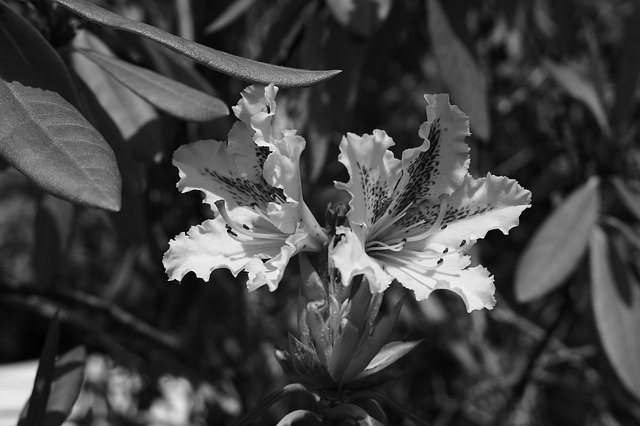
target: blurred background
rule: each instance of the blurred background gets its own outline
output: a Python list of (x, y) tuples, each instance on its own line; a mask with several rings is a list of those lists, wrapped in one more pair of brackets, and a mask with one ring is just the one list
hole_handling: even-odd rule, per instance
[[(394, 139), (396, 155), (421, 143), (417, 130), (426, 117), (424, 94), (446, 92), (471, 119), (471, 170), (475, 178), (490, 173), (509, 176), (533, 193), (533, 205), (507, 237), (494, 231), (475, 247), (474, 256), (495, 275), (498, 302), (494, 310), (467, 314), (460, 298), (439, 292), (423, 303), (407, 297), (397, 338), (425, 340), (401, 362), (405, 374), (382, 388), (387, 395), (411, 407), (432, 425), (640, 425), (640, 234), (640, 189), (637, 92), (640, 73), (640, 3), (634, 0), (448, 0), (120, 0), (95, 2), (118, 13), (235, 55), (298, 68), (343, 70), (336, 78), (307, 89), (282, 89), (277, 97), (279, 126), (296, 129), (307, 141), (302, 168), (305, 199), (318, 218), (322, 218), (328, 202), (347, 199), (332, 183), (349, 178), (336, 157), (341, 135), (383, 129)], [(94, 112), (96, 126), (115, 150), (123, 182), (123, 209), (116, 214), (79, 206), (44, 193), (21, 174), (0, 160), (0, 392), (13, 391), (14, 408), (0, 404), (0, 413), (19, 412), (31, 389), (36, 363), (24, 363), (39, 356), (49, 323), (57, 309), (61, 323), (60, 351), (82, 344), (89, 350), (84, 387), (69, 421), (76, 424), (225, 425), (287, 381), (272, 352), (287, 345), (287, 332), (296, 328), (297, 263), (293, 262), (278, 290), (247, 293), (242, 275), (236, 280), (226, 271), (215, 271), (208, 284), (190, 274), (181, 283), (167, 282), (161, 260), (170, 238), (213, 215), (197, 193), (181, 194), (175, 188), (179, 173), (171, 164), (172, 152), (182, 144), (204, 138), (224, 139), (233, 121), (231, 116), (204, 123), (185, 123), (158, 110), (105, 73), (73, 57), (73, 46), (94, 49), (148, 69), (235, 104), (246, 84), (195, 64), (154, 42), (80, 21), (59, 9), (55, 23), (29, 2), (9, 0), (9, 4), (46, 36), (79, 80)], [(263, 424), (273, 424), (285, 413), (307, 402), (293, 398), (276, 403)], [(392, 425), (404, 420), (390, 412)]]

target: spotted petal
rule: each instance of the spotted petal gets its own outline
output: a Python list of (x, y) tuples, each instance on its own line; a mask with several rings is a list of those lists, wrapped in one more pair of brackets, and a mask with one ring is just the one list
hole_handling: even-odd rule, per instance
[[(234, 152), (229, 152), (226, 143), (212, 140), (204, 140), (181, 146), (174, 154), (173, 164), (179, 169), (180, 180), (177, 186), (181, 192), (200, 190), (205, 194), (205, 202), (213, 206), (217, 200), (225, 200), (231, 209), (256, 203), (260, 208), (265, 209), (270, 202), (285, 202), (281, 191), (268, 185), (260, 172), (258, 176), (248, 164), (258, 165), (255, 155), (256, 151), (248, 148), (243, 151), (237, 149), (242, 141), (236, 140), (228, 145), (237, 147)], [(249, 147), (255, 147), (254, 141), (248, 140)], [(252, 160), (249, 156), (250, 152), (255, 156)]]
[(424, 95), (428, 103), (427, 110), (427, 121), (420, 127), (419, 134), (425, 141), (420, 147), (404, 150), (402, 157), (402, 166), (403, 174), (398, 186), (399, 194), (392, 207), (394, 214), (402, 212), (412, 203), (416, 206), (407, 213), (406, 220), (412, 220), (412, 211), (416, 210), (418, 205), (425, 202), (438, 203), (438, 198), (442, 195), (453, 193), (463, 181), (469, 166), (469, 148), (464, 140), (469, 134), (469, 118), (456, 106), (449, 105), (449, 97), (447, 94)]
[(491, 309), (495, 304), (493, 278), (486, 269), (480, 266), (469, 267), (470, 260), (467, 256), (454, 252), (444, 255), (440, 259), (434, 258), (415, 257), (401, 251), (394, 257), (388, 256), (382, 262), (387, 272), (395, 277), (404, 287), (413, 290), (417, 300), (425, 300), (434, 290), (443, 289), (455, 292), (463, 299), (468, 312), (484, 308)]
[(340, 273), (343, 285), (347, 286), (355, 276), (363, 274), (367, 277), (372, 292), (382, 292), (390, 285), (393, 280), (391, 276), (384, 271), (379, 262), (369, 256), (365, 251), (362, 237), (349, 228), (345, 227), (337, 227), (334, 245), (329, 247), (329, 256), (335, 267)]
[(338, 159), (348, 170), (351, 179), (346, 183), (336, 182), (335, 187), (348, 191), (351, 195), (350, 206), (348, 217), (352, 224), (371, 226), (385, 211), (391, 202), (394, 188), (400, 176), (400, 162), (388, 148), (394, 145), (393, 141), (383, 130), (374, 130), (373, 135), (366, 134), (362, 136), (349, 133), (342, 140), (340, 144), (340, 153)]
[(505, 234), (518, 224), (520, 215), (524, 209), (530, 207), (531, 193), (523, 188), (513, 179), (486, 174), (487, 176), (477, 180), (468, 175), (460, 187), (453, 193), (448, 201), (448, 206), (441, 225), (442, 230), (436, 233), (429, 239), (429, 243), (439, 243), (451, 247), (458, 247), (462, 241), (473, 241), (484, 237), (489, 230), (498, 229)]

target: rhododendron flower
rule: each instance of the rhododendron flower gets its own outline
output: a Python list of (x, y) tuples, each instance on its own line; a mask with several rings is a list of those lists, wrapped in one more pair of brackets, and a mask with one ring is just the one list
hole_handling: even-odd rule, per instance
[(173, 163), (179, 170), (180, 179), (177, 185), (181, 192), (197, 190), (204, 192), (204, 201), (219, 213), (216, 218), (193, 227), (170, 242), (170, 246), (163, 259), (164, 266), (170, 279), (180, 280), (190, 271), (207, 281), (215, 268), (228, 268), (235, 276), (244, 269), (248, 274), (247, 287), (252, 290), (266, 284), (273, 292), (281, 279), (289, 259), (296, 253), (302, 251), (319, 251), (327, 237), (302, 200), (302, 194), (299, 167), (299, 158), (305, 146), (305, 140), (296, 134), (296, 130), (275, 131), (272, 123), (276, 110), (275, 97), (279, 88), (272, 85), (266, 87), (250, 86), (243, 91), (242, 98), (233, 110), (238, 119), (228, 134), (228, 141), (203, 140), (180, 147), (174, 154)]
[(347, 215), (351, 227), (339, 227), (329, 256), (341, 274), (344, 285), (348, 285), (352, 277), (361, 274), (367, 276), (372, 291), (383, 291), (395, 279), (414, 292), (418, 301), (427, 298), (434, 289), (450, 289), (462, 297), (468, 310), (491, 308), (495, 305), (493, 278), (483, 266), (469, 267), (471, 258), (464, 252), (478, 239), (484, 237), (489, 230), (499, 229), (505, 234), (518, 223), (519, 214), (530, 204), (530, 192), (522, 188), (514, 180), (489, 174), (482, 179), (473, 179), (469, 173), (469, 148), (463, 139), (469, 134), (469, 118), (455, 106), (450, 106), (448, 94), (427, 95), (427, 122), (422, 124), (418, 134), (425, 140), (420, 147), (405, 150), (400, 161), (387, 149), (395, 144), (384, 131), (376, 130), (370, 135), (349, 134), (341, 140), (339, 161), (346, 166), (351, 178), (347, 183), (336, 182), (337, 188), (346, 190), (351, 194), (350, 209)]

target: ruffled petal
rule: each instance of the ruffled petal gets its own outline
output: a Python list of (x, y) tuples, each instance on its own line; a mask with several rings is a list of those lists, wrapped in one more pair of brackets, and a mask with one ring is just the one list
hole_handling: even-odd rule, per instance
[(256, 142), (262, 141), (268, 143), (277, 136), (273, 134), (273, 128), (272, 123), (276, 110), (276, 105), (275, 98), (279, 89), (272, 84), (268, 86), (253, 85), (244, 89), (241, 95), (242, 96), (237, 105), (232, 108), (236, 116), (248, 127), (254, 130)]
[(477, 180), (468, 175), (458, 190), (453, 193), (448, 201), (448, 206), (438, 232), (427, 240), (431, 243), (438, 243), (457, 248), (463, 241), (470, 242), (484, 237), (489, 230), (498, 229), (505, 234), (518, 224), (520, 215), (524, 209), (530, 207), (531, 193), (520, 186), (515, 180), (504, 177), (500, 177), (487, 174), (487, 176)]
[(386, 210), (391, 201), (394, 188), (400, 176), (401, 163), (388, 148), (394, 145), (393, 141), (384, 131), (374, 130), (373, 135), (366, 134), (362, 136), (349, 133), (342, 140), (340, 144), (340, 153), (338, 159), (348, 170), (351, 179), (346, 183), (335, 182), (336, 188), (348, 191), (352, 197), (349, 204), (351, 208), (348, 214), (351, 223), (369, 226), (376, 222)]
[(336, 243), (329, 247), (329, 256), (335, 267), (340, 273), (343, 285), (348, 286), (354, 277), (362, 274), (367, 277), (372, 292), (382, 292), (390, 285), (393, 279), (382, 267), (376, 260), (367, 255), (364, 248), (363, 241), (352, 229), (345, 227), (337, 227), (335, 237)]
[(412, 213), (419, 210), (418, 206), (423, 202), (437, 203), (440, 196), (453, 193), (463, 181), (469, 166), (469, 148), (464, 140), (469, 134), (469, 119), (457, 106), (449, 104), (449, 97), (446, 93), (436, 95), (424, 95), (428, 103), (427, 110), (427, 121), (420, 127), (419, 134), (425, 141), (420, 147), (404, 150), (402, 157), (402, 165), (403, 175), (398, 185), (399, 194), (392, 207), (392, 215), (398, 214), (413, 204), (402, 221), (407, 222), (415, 221)]
[(263, 175), (267, 183), (276, 188), (282, 189), (288, 200), (289, 201), (302, 202), (302, 193), (300, 171), (300, 157), (306, 145), (305, 139), (297, 135), (295, 130), (284, 130), (283, 139), (273, 140), (272, 150), (265, 162)]
[(182, 233), (169, 242), (169, 248), (163, 258), (164, 267), (170, 280), (181, 280), (188, 272), (192, 271), (201, 279), (208, 281), (213, 269), (226, 268), (235, 276), (249, 264), (254, 259), (262, 259), (271, 258), (278, 255), (284, 240), (251, 240), (240, 242), (229, 235), (225, 221), (219, 217), (212, 220), (208, 220), (199, 225), (190, 228), (187, 233)]
[(493, 278), (486, 269), (480, 266), (474, 267), (469, 267), (470, 259), (466, 256), (459, 253), (449, 253), (440, 257), (426, 258), (422, 257), (418, 258), (400, 252), (397, 256), (386, 257), (381, 261), (385, 266), (387, 272), (395, 277), (404, 287), (413, 290), (417, 300), (424, 300), (436, 289), (445, 289), (455, 292), (463, 299), (468, 312), (484, 308), (491, 309), (495, 304)]
[(283, 276), (287, 265), (292, 256), (301, 251), (308, 251), (310, 247), (308, 236), (306, 232), (299, 230), (295, 234), (289, 235), (280, 248), (279, 253), (265, 262), (251, 262), (246, 269), (248, 273), (247, 287), (249, 291), (253, 291), (263, 285), (267, 285), (270, 291), (276, 290)]
[[(176, 187), (182, 192), (201, 190), (205, 195), (205, 202), (213, 206), (215, 202), (222, 199), (226, 201), (230, 209), (240, 206), (247, 206), (254, 203), (264, 210), (270, 202), (285, 203), (283, 191), (268, 185), (262, 176), (262, 169), (257, 177), (248, 164), (257, 165), (255, 158), (243, 157), (238, 152), (230, 153), (225, 143), (211, 140), (204, 140), (181, 146), (174, 154), (173, 163), (179, 170), (180, 179)], [(255, 147), (254, 143), (250, 139), (249, 143)], [(244, 161), (237, 161), (240, 156)], [(256, 151), (253, 149), (254, 156)]]

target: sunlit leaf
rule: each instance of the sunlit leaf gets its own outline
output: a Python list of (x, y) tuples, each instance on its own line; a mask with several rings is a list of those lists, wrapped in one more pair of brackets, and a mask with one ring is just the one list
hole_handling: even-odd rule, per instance
[(76, 36), (72, 43), (73, 48), (65, 52), (68, 62), (73, 70), (93, 93), (106, 112), (116, 124), (121, 135), (130, 146), (133, 153), (138, 157), (147, 161), (160, 159), (164, 154), (164, 136), (159, 115), (152, 105), (123, 85), (83, 53), (88, 49), (92, 49), (106, 55), (112, 54), (109, 48), (97, 37), (87, 31), (81, 31)]
[(600, 201), (599, 196), (599, 180), (596, 176), (591, 179), (573, 192), (544, 222), (538, 229), (525, 250), (517, 265), (515, 283), (515, 294), (518, 301), (527, 302), (534, 300), (558, 288), (571, 273), (577, 265), (587, 247), (590, 233), (598, 218)]
[(336, 70), (326, 71), (315, 71), (295, 69), (267, 64), (232, 55), (173, 35), (153, 26), (129, 19), (104, 9), (84, 0), (53, 0), (79, 16), (94, 22), (112, 28), (126, 31), (150, 38), (212, 69), (242, 80), (257, 83), (267, 84), (272, 83), (284, 87), (302, 87), (316, 84), (335, 76), (340, 72)]
[(471, 129), (479, 138), (487, 140), (490, 136), (490, 126), (486, 78), (476, 64), (473, 57), (453, 31), (447, 17), (438, 0), (427, 0), (428, 6), (428, 30), (434, 55), (440, 71), (440, 76), (452, 96), (452, 102), (458, 105), (470, 118)]
[(623, 293), (618, 290), (613, 268), (609, 261), (609, 248), (606, 235), (602, 229), (594, 227), (590, 243), (590, 258), (592, 301), (597, 329), (604, 350), (616, 374), (625, 387), (640, 399), (640, 335), (638, 331), (640, 327), (640, 286), (632, 274), (628, 274), (627, 278), (634, 282), (628, 287), (629, 292), (625, 301)]
[(372, 375), (388, 367), (407, 354), (422, 341), (421, 340), (417, 341), (403, 342), (399, 341), (391, 342), (383, 346), (379, 353), (375, 356), (367, 366), (355, 379), (356, 380)]
[(379, 28), (389, 15), (393, 2), (392, 0), (325, 0), (336, 20), (348, 29), (361, 36), (369, 36)]
[(111, 210), (118, 210), (120, 206), (120, 178), (114, 155), (107, 143), (75, 107), (77, 100), (67, 71), (61, 60), (40, 34), (28, 22), (5, 7), (0, 14), (0, 155), (46, 191), (71, 201)]
[(49, 195), (44, 195), (39, 203), (35, 221), (35, 238), (34, 261), (37, 282), (40, 287), (47, 288), (54, 280), (62, 262), (70, 239), (75, 213), (75, 206), (68, 202)]
[(220, 100), (200, 91), (141, 67), (136, 66), (127, 62), (89, 50), (80, 50), (80, 53), (96, 63), (120, 83), (157, 108), (177, 118), (189, 121), (209, 121), (229, 114), (228, 107)]
[(558, 85), (563, 89), (571, 96), (585, 105), (594, 116), (603, 133), (610, 134), (610, 129), (606, 113), (602, 104), (599, 96), (593, 84), (587, 81), (574, 70), (566, 65), (557, 64), (549, 60), (545, 60), (544, 65)]
[(234, 0), (227, 8), (208, 25), (204, 29), (204, 34), (211, 34), (225, 28), (234, 22), (246, 12), (249, 10), (256, 0)]

